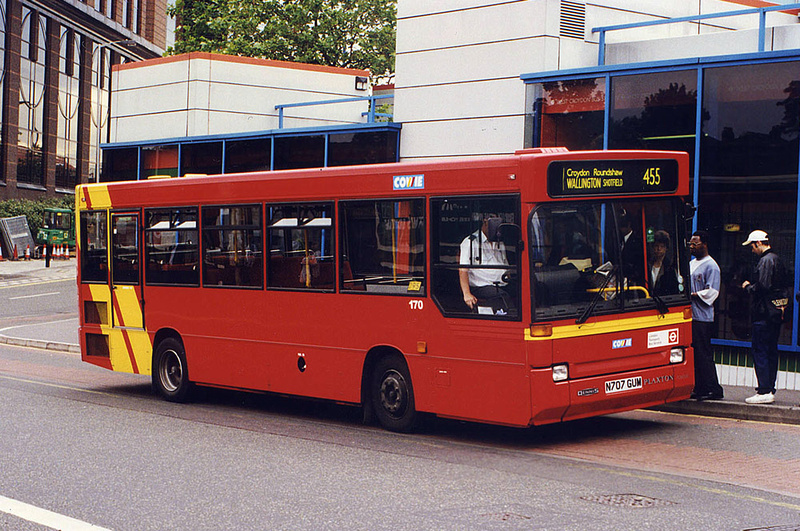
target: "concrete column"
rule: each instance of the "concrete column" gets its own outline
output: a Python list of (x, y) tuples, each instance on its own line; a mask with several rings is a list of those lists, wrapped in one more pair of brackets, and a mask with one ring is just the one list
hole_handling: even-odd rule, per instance
[(46, 52), (45, 88), (44, 103), (43, 150), (44, 182), (49, 196), (55, 193), (56, 148), (59, 112), (58, 103), (60, 41), (61, 24), (49, 17), (47, 21)]
[(91, 93), (92, 71), (92, 57), (93, 43), (87, 36), (81, 40), (79, 69), (80, 67), (79, 99), (80, 103), (78, 129), (78, 150), (77, 154), (78, 164), (78, 183), (88, 183), (89, 161), (91, 154), (90, 144), (91, 132)]
[(2, 134), (2, 142), (0, 148), (2, 152), (2, 178), (0, 184), (0, 195), (4, 198), (17, 198), (17, 181), (18, 133), (20, 86), (20, 64), (22, 5), (18, 0), (8, 0), (6, 16), (7, 21), (5, 39), (5, 77), (3, 85)]

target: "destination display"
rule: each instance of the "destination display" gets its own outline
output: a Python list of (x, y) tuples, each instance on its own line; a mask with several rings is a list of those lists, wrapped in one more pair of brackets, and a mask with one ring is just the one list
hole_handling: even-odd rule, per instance
[(647, 159), (643, 160), (552, 161), (547, 167), (547, 185), (548, 195), (555, 198), (563, 197), (613, 195), (659, 194), (676, 192), (678, 185), (678, 162), (674, 159)]

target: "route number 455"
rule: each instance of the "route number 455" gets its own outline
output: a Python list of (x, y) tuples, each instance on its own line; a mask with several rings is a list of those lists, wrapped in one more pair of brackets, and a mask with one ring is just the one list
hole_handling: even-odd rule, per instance
[(411, 310), (422, 310), (424, 306), (424, 301), (422, 300), (409, 300), (409, 306)]
[(660, 167), (651, 167), (646, 170), (644, 174), (643, 179), (646, 185), (651, 186), (656, 186), (660, 184)]

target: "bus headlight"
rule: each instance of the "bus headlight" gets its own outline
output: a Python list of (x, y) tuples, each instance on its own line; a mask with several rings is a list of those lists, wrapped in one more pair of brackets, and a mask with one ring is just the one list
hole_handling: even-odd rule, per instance
[(556, 382), (564, 381), (568, 379), (568, 366), (565, 364), (561, 365), (557, 365), (553, 366), (552, 371), (553, 381)]
[(684, 360), (684, 349), (681, 347), (675, 347), (670, 350), (670, 363), (673, 364), (682, 363)]

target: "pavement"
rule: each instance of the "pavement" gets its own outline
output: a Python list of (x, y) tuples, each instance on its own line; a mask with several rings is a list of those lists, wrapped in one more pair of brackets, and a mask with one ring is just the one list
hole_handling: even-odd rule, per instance
[[(47, 326), (43, 326), (40, 317), (31, 316), (27, 323), (0, 329), (0, 343), (65, 352), (81, 353), (78, 343), (78, 315), (74, 317), (52, 321), (52, 316), (47, 316)], [(19, 286), (76, 279), (76, 259), (67, 260), (52, 260), (49, 268), (45, 266), (44, 260), (8, 260), (0, 261), (0, 305), (5, 298), (4, 289)], [(75, 301), (75, 312), (77, 315), (77, 301)]]
[[(786, 390), (778, 390), (775, 396), (775, 403), (767, 405), (749, 405), (744, 402), (745, 398), (754, 394), (754, 388), (739, 386), (724, 386), (724, 400), (687, 400), (654, 407), (650, 409), (682, 414), (717, 417), (753, 421), (794, 424), (800, 425), (800, 391)], [(0, 343), (65, 352), (80, 353), (77, 336), (78, 318), (73, 317), (54, 323), (50, 321), (46, 327), (33, 322), (0, 330)], [(29, 284), (72, 279), (76, 279), (76, 263), (74, 259), (67, 261), (51, 261), (51, 267), (46, 268), (43, 260), (17, 261), (0, 261), (0, 305), (3, 300), (2, 288)]]

